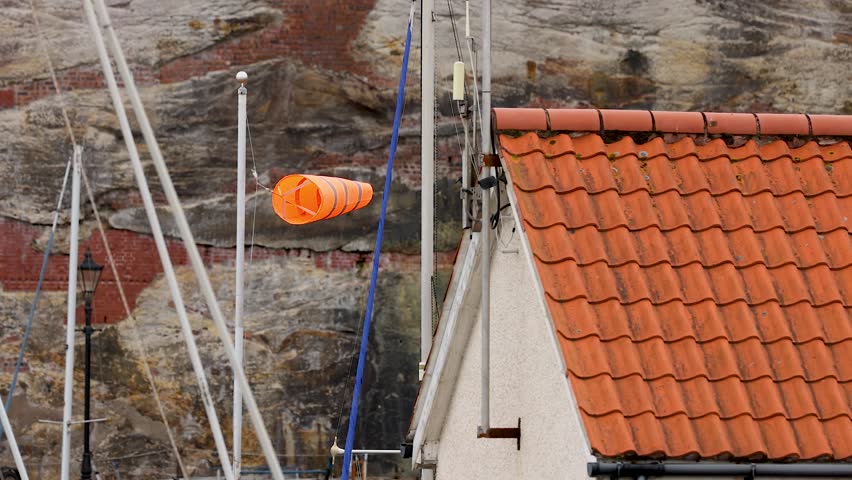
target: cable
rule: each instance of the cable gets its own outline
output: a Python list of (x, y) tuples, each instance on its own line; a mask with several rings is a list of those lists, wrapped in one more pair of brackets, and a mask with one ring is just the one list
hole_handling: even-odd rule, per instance
[(371, 278), (357, 367), (345, 447), (342, 480), (348, 480), (351, 461), (351, 453), (353, 449), (355, 430), (357, 423), (358, 409), (369, 337), (379, 267), (382, 242), (392, 179), (393, 166), (399, 134), (402, 113), (410, 50), (415, 6), (412, 1), (408, 23), (397, 98), (395, 115), (387, 168), (376, 242), (373, 257)]
[[(476, 140), (476, 129), (477, 125), (476, 120), (478, 114), (480, 122), (482, 122), (482, 115), (479, 100), (479, 92), (476, 71), (476, 59), (471, 46), (472, 38), (467, 48), (471, 64), (474, 94), (473, 93), (474, 105), (474, 113), (472, 117), (472, 138)], [(474, 155), (474, 163), (477, 171), (481, 170), (481, 165), (476, 164), (476, 159), (477, 155)], [(474, 146), (477, 142), (473, 141)]]
[(460, 44), (455, 22), (454, 13), (451, 1), (447, 0), (447, 3), (449, 11), (452, 28), (454, 39), (458, 57), (458, 61), (462, 61), (462, 56)]

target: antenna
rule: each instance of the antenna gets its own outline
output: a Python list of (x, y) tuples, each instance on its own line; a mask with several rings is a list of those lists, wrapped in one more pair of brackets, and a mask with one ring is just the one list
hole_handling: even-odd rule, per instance
[(466, 39), (471, 37), (470, 32), (470, 16), (469, 1), (465, 1), (465, 35)]
[(456, 61), (453, 66), (453, 101), (464, 101), (464, 90), (465, 68), (464, 63), (460, 61)]

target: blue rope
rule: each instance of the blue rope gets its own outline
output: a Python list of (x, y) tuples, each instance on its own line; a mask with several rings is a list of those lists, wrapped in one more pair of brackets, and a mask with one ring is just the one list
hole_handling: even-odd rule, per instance
[[(5, 402), (5, 409), (8, 413), (17, 383), (20, 370), (22, 366), (25, 352), (28, 340), (32, 327), (37, 305), (39, 300), (46, 271), (48, 264), (49, 255), (52, 250), (54, 235), (58, 218), (58, 211), (61, 205), (63, 195), (66, 185), (71, 163), (70, 160), (67, 165), (59, 198), (56, 211), (54, 213), (54, 220), (51, 228), (40, 271), (37, 286), (34, 297), (28, 317), (27, 323), (17, 359), (13, 375), (9, 392)], [(0, 442), (4, 438), (5, 432), (1, 424), (0, 427)]]
[(344, 452), (344, 459), (342, 475), (342, 480), (349, 480), (351, 458), (357, 421), (358, 409), (371, 324), (374, 298), (378, 273), (381, 248), (388, 201), (390, 194), (393, 166), (397, 145), (404, 101), (404, 94), (412, 33), (412, 28), (414, 13), (414, 3), (412, 3), (411, 11), (408, 24), (397, 99), (391, 142), (377, 235), (373, 257), (371, 278), (362, 334), (354, 388)]

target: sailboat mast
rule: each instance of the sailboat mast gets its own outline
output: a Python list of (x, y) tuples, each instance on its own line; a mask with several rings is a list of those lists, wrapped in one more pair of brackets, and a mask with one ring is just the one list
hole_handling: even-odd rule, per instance
[(425, 370), (425, 365), (432, 345), (432, 300), (434, 253), (434, 175), (434, 120), (435, 98), (434, 72), (435, 64), (433, 9), (433, 0), (422, 0), (421, 19), (422, 34), (421, 71), (421, 344), (419, 370), (419, 379), (422, 380)]
[[(246, 184), (246, 161), (245, 157), (247, 113), (246, 115), (247, 91), (245, 84), (248, 78), (246, 73), (241, 71), (237, 74), (236, 79), (241, 83), (238, 92), (238, 126), (237, 157), (237, 203), (235, 275), (234, 339), (236, 360), (242, 367), (244, 363), (243, 359), (244, 341), (243, 321), (244, 287), (245, 226)], [(234, 478), (238, 480), (241, 475), (242, 409), (242, 395), (239, 383), (235, 376), (234, 383), (233, 410), (233, 468)]]
[(70, 452), (73, 392), (74, 349), (75, 343), (76, 319), (76, 283), (78, 271), (78, 247), (80, 212), (80, 182), (81, 178), (80, 165), (82, 149), (75, 145), (73, 153), (71, 211), (69, 243), (69, 254), (67, 308), (65, 364), (64, 395), (60, 476), (60, 480), (68, 480), (70, 472)]

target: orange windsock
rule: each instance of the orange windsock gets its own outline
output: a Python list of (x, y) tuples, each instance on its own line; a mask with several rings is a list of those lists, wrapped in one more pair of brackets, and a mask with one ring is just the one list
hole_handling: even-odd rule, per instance
[(276, 214), (285, 221), (291, 224), (304, 224), (335, 217), (364, 207), (370, 203), (373, 195), (373, 190), (370, 184), (336, 177), (296, 174), (292, 174), (279, 179), (273, 190), (272, 201), (273, 208)]

